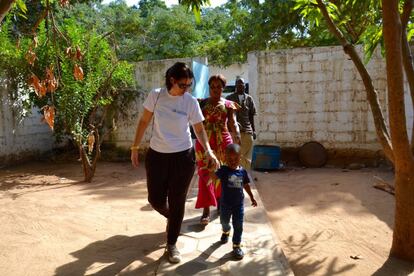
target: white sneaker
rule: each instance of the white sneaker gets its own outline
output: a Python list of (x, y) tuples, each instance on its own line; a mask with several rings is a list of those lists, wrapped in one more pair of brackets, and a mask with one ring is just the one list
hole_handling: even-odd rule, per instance
[(177, 248), (176, 245), (167, 245), (167, 250), (168, 258), (171, 263), (177, 263), (181, 262), (181, 257), (180, 253)]

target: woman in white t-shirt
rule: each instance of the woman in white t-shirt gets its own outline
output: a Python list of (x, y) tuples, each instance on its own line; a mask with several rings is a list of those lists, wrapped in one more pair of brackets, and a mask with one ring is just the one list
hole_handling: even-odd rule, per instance
[(170, 263), (180, 263), (181, 257), (176, 245), (184, 215), (185, 203), (188, 189), (195, 170), (195, 158), (189, 126), (191, 124), (199, 142), (206, 151), (206, 156), (213, 167), (218, 167), (219, 163), (210, 146), (203, 125), (204, 118), (197, 100), (190, 94), (185, 92), (192, 86), (193, 75), (192, 71), (185, 63), (177, 62), (167, 70), (165, 79), (167, 87), (150, 92), (143, 105), (144, 111), (138, 123), (134, 142), (131, 148), (131, 160), (134, 167), (138, 167), (138, 146), (153, 116), (154, 117), (153, 130), (149, 149), (146, 156), (145, 163), (147, 178), (148, 200), (154, 209), (167, 218), (167, 251)]

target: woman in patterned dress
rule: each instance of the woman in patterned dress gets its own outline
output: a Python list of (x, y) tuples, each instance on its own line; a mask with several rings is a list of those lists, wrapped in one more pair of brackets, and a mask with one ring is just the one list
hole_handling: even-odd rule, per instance
[[(239, 106), (235, 103), (221, 97), (224, 88), (226, 84), (226, 79), (221, 75), (215, 75), (209, 78), (210, 97), (199, 102), (205, 119), (203, 122), (209, 141), (211, 148), (221, 164), (225, 161), (224, 154), (226, 146), (234, 142), (240, 144), (240, 134), (235, 113)], [(209, 170), (212, 170), (209, 165), (205, 156), (205, 152), (202, 146), (197, 141), (196, 146), (196, 157), (199, 180), (198, 187), (198, 194), (195, 208), (203, 208), (203, 213), (199, 223), (204, 225), (208, 224), (210, 220), (210, 206), (218, 206), (220, 194), (220, 182), (212, 183), (209, 174)]]

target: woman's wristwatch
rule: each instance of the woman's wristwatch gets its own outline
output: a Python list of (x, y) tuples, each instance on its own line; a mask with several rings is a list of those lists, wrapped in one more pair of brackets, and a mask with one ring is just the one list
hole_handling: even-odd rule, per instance
[(136, 145), (132, 145), (130, 148), (131, 151), (138, 150), (139, 148), (140, 147)]

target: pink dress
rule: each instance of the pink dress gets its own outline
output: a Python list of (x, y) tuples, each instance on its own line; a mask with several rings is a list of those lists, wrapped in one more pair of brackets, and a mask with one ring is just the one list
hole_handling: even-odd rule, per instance
[[(209, 143), (216, 156), (220, 162), (220, 164), (223, 164), (225, 160), (225, 149), (227, 145), (232, 143), (233, 141), (227, 126), (228, 114), (231, 110), (237, 110), (237, 104), (229, 100), (221, 99), (219, 103), (214, 107), (207, 99), (205, 105), (201, 104), (203, 114), (205, 118), (203, 123), (209, 140)], [(219, 181), (209, 185), (210, 179), (208, 167), (205, 157), (204, 149), (197, 140), (195, 148), (196, 152), (197, 170), (199, 178), (198, 187), (198, 194), (195, 208), (202, 208), (212, 206), (217, 206), (217, 200), (220, 196), (220, 185)]]

